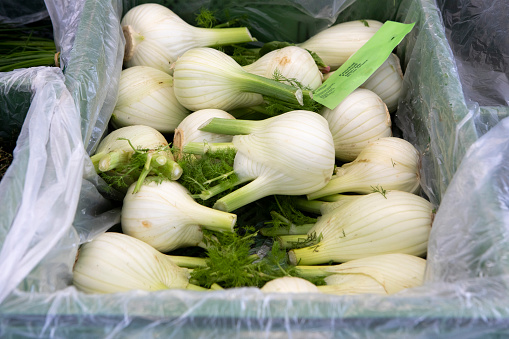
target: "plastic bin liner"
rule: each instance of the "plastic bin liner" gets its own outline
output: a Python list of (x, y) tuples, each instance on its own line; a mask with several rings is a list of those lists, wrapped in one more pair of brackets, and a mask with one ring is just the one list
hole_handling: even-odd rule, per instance
[[(0, 184), (0, 198), (1, 220), (0, 237), (2, 245), (0, 253), (0, 269), (2, 273), (0, 295), (0, 300), (27, 276), (43, 257), (51, 251), (64, 235), (72, 229), (71, 224), (75, 214), (79, 194), (85, 154), (79, 131), (79, 116), (71, 96), (64, 84), (64, 76), (59, 68), (49, 67), (28, 68), (0, 74), (0, 82), (6, 85), (3, 89), (11, 93), (24, 92), (29, 88), (34, 95), (13, 154), (13, 161)], [(57, 274), (49, 280), (56, 281)]]
[[(434, 204), (440, 203), (430, 237), (425, 284), (387, 297), (370, 295), (352, 296), (264, 294), (254, 287), (211, 292), (171, 290), (150, 293), (138, 291), (105, 295), (86, 295), (69, 285), (73, 261), (79, 244), (105, 230), (118, 215), (99, 194), (101, 182), (92, 172), (89, 158), (82, 149), (91, 152), (106, 129), (106, 123), (113, 107), (120, 68), (123, 41), (118, 25), (121, 13), (138, 3), (109, 0), (61, 1), (46, 0), (64, 57), (65, 84), (75, 104), (63, 106), (64, 89), (55, 96), (36, 91), (18, 143), (15, 160), (1, 184), (0, 265), (0, 337), (88, 338), (93, 337), (169, 337), (216, 338), (221, 337), (264, 338), (311, 338), (364, 337), (469, 338), (502, 337), (509, 333), (508, 252), (508, 172), (509, 119), (501, 120), (506, 106), (488, 106), (465, 97), (454, 54), (448, 43), (441, 13), (433, 0), (283, 1), (169, 1), (163, 2), (191, 22), (193, 12), (203, 5), (213, 9), (228, 8), (230, 14), (248, 13), (253, 35), (271, 39), (298, 41), (334, 22), (364, 18), (418, 23), (397, 49), (405, 70), (404, 87), (395, 120), (404, 137), (415, 145), (423, 155), (420, 174), (424, 190)], [(37, 124), (36, 112), (62, 112), (66, 113)], [(49, 160), (44, 168), (35, 164), (39, 157)], [(69, 120), (68, 128), (52, 130), (54, 126), (62, 126)], [(43, 90), (52, 87), (54, 82), (44, 82)], [(46, 137), (59, 143), (39, 142)], [(42, 171), (52, 164), (54, 170)]]
[(0, 23), (5, 23), (19, 25), (29, 24), (44, 19), (48, 17), (48, 13), (43, 0), (26, 0), (22, 1), (8, 0), (4, 0), (0, 2)]
[(65, 81), (77, 104), (81, 115), (81, 130), (83, 140), (88, 153), (92, 154), (105, 131), (116, 101), (118, 82), (122, 65), (124, 38), (119, 24), (121, 17), (121, 3), (117, 1), (58, 1), (48, 0), (46, 3), (53, 23), (55, 34), (55, 41), (61, 53), (61, 59), (66, 77)]
[(509, 22), (505, 18), (509, 12), (509, 4), (505, 1), (489, 1), (469, 0), (447, 1), (438, 1), (442, 14), (447, 36), (450, 42), (459, 70), (465, 96), (471, 100), (485, 106), (495, 106), (500, 105), (507, 106), (509, 102), (509, 39), (506, 33), (509, 29)]

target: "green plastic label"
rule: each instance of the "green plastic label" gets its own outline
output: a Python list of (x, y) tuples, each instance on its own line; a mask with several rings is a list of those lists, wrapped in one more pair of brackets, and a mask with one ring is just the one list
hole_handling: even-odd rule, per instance
[(366, 81), (387, 59), (395, 48), (412, 29), (416, 23), (407, 24), (391, 21), (387, 21), (382, 26), (370, 39), (339, 68), (318, 88), (313, 93), (313, 99), (327, 107), (333, 109), (352, 92)]

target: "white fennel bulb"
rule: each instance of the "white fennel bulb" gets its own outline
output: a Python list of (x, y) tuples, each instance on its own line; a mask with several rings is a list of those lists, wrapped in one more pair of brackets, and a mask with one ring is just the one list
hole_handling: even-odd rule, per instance
[[(98, 173), (115, 171), (115, 175), (121, 176), (123, 181), (127, 186), (136, 181), (135, 192), (138, 190), (146, 176), (150, 174), (156, 174), (170, 180), (175, 180), (179, 179), (182, 173), (182, 169), (174, 159), (173, 155), (165, 138), (159, 131), (151, 127), (143, 125), (133, 125), (120, 128), (108, 134), (99, 144), (95, 154), (91, 158), (93, 164)], [(115, 179), (110, 179), (114, 182), (107, 182), (111, 184), (115, 183)], [(142, 166), (142, 168), (136, 168), (135, 166)], [(126, 189), (121, 187), (116, 187), (120, 189)], [(134, 157), (137, 161), (132, 161)]]
[(193, 111), (213, 108), (228, 111), (232, 109), (260, 105), (264, 102), (263, 95), (269, 96), (296, 105), (304, 105), (304, 96), (309, 99), (312, 92), (304, 90), (267, 78), (247, 72), (233, 59), (223, 52), (210, 48), (194, 48), (184, 53), (174, 64), (174, 89), (176, 97), (183, 106)]
[(415, 147), (407, 141), (403, 139), (394, 137), (385, 137), (368, 143), (355, 160), (336, 169), (336, 173), (327, 185), (318, 191), (311, 193), (307, 195), (308, 199), (315, 199), (338, 193), (349, 192), (364, 194), (370, 193), (378, 189), (407, 191), (413, 193), (417, 192), (420, 186), (419, 177), (419, 154)]
[[(431, 229), (433, 210), (432, 204), (423, 198), (411, 193), (399, 191), (389, 191), (382, 193), (372, 193), (343, 205), (320, 217), (313, 228), (309, 230), (307, 237), (314, 236), (320, 241), (315, 245), (289, 251), (290, 262), (294, 264), (305, 265), (325, 264), (331, 261), (338, 262), (343, 262), (375, 255), (393, 253), (400, 253), (421, 256), (426, 253), (429, 234)], [(290, 240), (297, 242), (303, 237), (291, 235), (279, 237), (288, 244)]]
[(144, 148), (155, 149), (161, 146), (167, 146), (168, 143), (165, 137), (158, 131), (151, 127), (143, 125), (138, 125), (134, 126), (127, 126), (113, 131), (106, 136), (99, 144), (96, 150), (95, 154), (106, 154), (115, 150), (120, 150), (128, 152), (133, 152), (133, 149), (127, 140), (136, 148)]
[(297, 82), (303, 86), (313, 90), (319, 87), (322, 83), (323, 76), (310, 53), (304, 49), (296, 46), (290, 46), (272, 51), (264, 55), (253, 63), (242, 67), (247, 71), (267, 78), (273, 78), (275, 74), (280, 75), (285, 78)]
[(268, 281), (260, 290), (265, 293), (318, 293), (320, 292), (317, 286), (305, 279), (297, 277), (281, 277)]
[(113, 293), (137, 290), (154, 291), (168, 289), (184, 289), (192, 287), (189, 283), (190, 275), (188, 269), (179, 267), (167, 256), (159, 252), (144, 242), (120, 233), (106, 232), (80, 247), (73, 271), (73, 284), (78, 290), (88, 293)]
[[(318, 114), (313, 112), (300, 110), (288, 112), (274, 117), (259, 121), (235, 120), (214, 118), (206, 125), (200, 129), (218, 133), (238, 134), (233, 137), (232, 144), (237, 150), (234, 162), (234, 171), (237, 175), (237, 181), (214, 186), (201, 194), (202, 200), (208, 198), (238, 184), (250, 182), (244, 186), (218, 200), (213, 207), (227, 211), (231, 211), (266, 196), (275, 194), (288, 195), (300, 195), (312, 192), (324, 186), (331, 178), (334, 166), (334, 147), (331, 133), (326, 120)], [(202, 149), (208, 146), (202, 144)]]
[(145, 66), (135, 66), (122, 71), (119, 82), (118, 98), (111, 119), (112, 125), (117, 128), (134, 125), (144, 125), (152, 127), (163, 133), (169, 133), (173, 132), (180, 122), (188, 115), (189, 111), (179, 103), (174, 94), (172, 76), (164, 72), (154, 68)]
[[(326, 276), (325, 281), (327, 285), (337, 285), (331, 289), (332, 293), (341, 294), (347, 290), (349, 294), (372, 293), (376, 293), (380, 291), (384, 294), (393, 294), (405, 289), (415, 287), (422, 285), (424, 277), (426, 265), (426, 260), (420, 257), (412, 255), (399, 253), (377, 255), (353, 260), (338, 265), (316, 266), (297, 266), (301, 276), (305, 278), (319, 277)], [(355, 289), (356, 282), (360, 287), (363, 281), (374, 287), (373, 291), (366, 289)], [(353, 289), (347, 288), (348, 282), (353, 282)]]
[(214, 117), (228, 119), (235, 119), (232, 115), (225, 111), (217, 109), (204, 109), (192, 113), (182, 120), (175, 130), (173, 145), (181, 151), (185, 145), (191, 142), (220, 143), (232, 141), (233, 136), (231, 135), (212, 133), (199, 130), (199, 127), (209, 120), (209, 119)]
[(340, 66), (352, 55), (370, 39), (382, 25), (381, 22), (373, 20), (358, 20), (336, 24), (316, 34), (304, 42), (296, 45), (302, 48), (315, 52), (331, 70), (335, 70)]
[(334, 140), (336, 158), (344, 162), (349, 162), (354, 160), (367, 145), (371, 141), (376, 140), (380, 138), (392, 136), (391, 123), (391, 118), (386, 106), (377, 94), (367, 89), (356, 89), (343, 100), (336, 108), (332, 109), (325, 107), (321, 110), (320, 114), (328, 121)]
[[(398, 56), (392, 53), (384, 63), (359, 87), (364, 88), (372, 91), (377, 94), (386, 105), (389, 112), (394, 112), (397, 108), (399, 97), (401, 93), (403, 85), (403, 74)], [(334, 74), (334, 72), (329, 72), (324, 75), (324, 81)]]
[(254, 41), (248, 29), (244, 27), (215, 29), (211, 28), (201, 28), (190, 25), (169, 9), (159, 4), (150, 3), (136, 6), (129, 10), (122, 19), (121, 24), (126, 41), (124, 63), (125, 67), (140, 66), (150, 66), (171, 74), (170, 66), (178, 57), (191, 48), (232, 44)]
[(206, 207), (196, 202), (190, 195), (187, 189), (179, 183), (174, 181), (163, 181), (159, 183), (148, 179), (136, 194), (132, 193), (134, 186), (130, 187), (124, 199), (121, 216), (121, 224), (123, 232), (145, 242), (161, 252), (167, 252), (179, 248), (200, 245), (203, 238), (202, 227), (215, 231), (223, 231), (232, 232), (237, 219), (236, 215)]
[(397, 108), (399, 97), (401, 93), (403, 85), (403, 74), (398, 56), (396, 54), (392, 53), (384, 63), (363, 83), (360, 87), (370, 90), (377, 94), (387, 106), (389, 112), (394, 112)]

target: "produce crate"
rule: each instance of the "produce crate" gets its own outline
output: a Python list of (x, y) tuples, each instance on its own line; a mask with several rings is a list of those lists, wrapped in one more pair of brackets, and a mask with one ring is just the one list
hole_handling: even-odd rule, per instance
[[(29, 144), (18, 160), (29, 172), (11, 171), (9, 180), (0, 184), (11, 192), (0, 196), (1, 209), (8, 209), (11, 220), (2, 212), (0, 228), (0, 292), (0, 337), (88, 338), (93, 337), (180, 337), (201, 338), (240, 337), (244, 338), (279, 337), (303, 338), (370, 337), (498, 337), (509, 333), (509, 295), (507, 287), (509, 260), (507, 200), (509, 120), (482, 120), (486, 113), (502, 117), (508, 109), (503, 106), (483, 107), (468, 105), (464, 97), (454, 58), (446, 38), (440, 12), (432, 0), (287, 1), (272, 3), (254, 1), (167, 1), (163, 3), (191, 22), (193, 14), (204, 4), (213, 9), (228, 8), (231, 15), (246, 12), (253, 34), (261, 39), (299, 41), (337, 20), (370, 19), (416, 22), (416, 26), (397, 49), (405, 70), (404, 91), (394, 120), (405, 138), (414, 144), (423, 155), (420, 174), (424, 191), (433, 203), (440, 204), (430, 237), (426, 278), (423, 286), (385, 297), (371, 295), (349, 296), (273, 294), (265, 295), (253, 287), (207, 293), (176, 290), (153, 292), (136, 291), (106, 295), (89, 295), (78, 292), (70, 284), (71, 272), (78, 245), (118, 222), (118, 209), (97, 192), (101, 185), (75, 137), (80, 129), (84, 148), (91, 153), (104, 133), (113, 107), (122, 56), (122, 40), (119, 25), (121, 13), (139, 3), (134, 1), (94, 0), (75, 1), (65, 7), (47, 0), (48, 6), (61, 43), (66, 87), (77, 105), (69, 112), (67, 130), (53, 140), (50, 132), (39, 150), (28, 136), (38, 136), (36, 126), (25, 124), (20, 140)], [(39, 177), (33, 149), (50, 165), (68, 164), (62, 169), (56, 165)], [(5, 205), (11, 193), (21, 200), (21, 206)], [(58, 103), (62, 95), (46, 95), (46, 104)], [(48, 129), (65, 121), (65, 115), (58, 115)]]

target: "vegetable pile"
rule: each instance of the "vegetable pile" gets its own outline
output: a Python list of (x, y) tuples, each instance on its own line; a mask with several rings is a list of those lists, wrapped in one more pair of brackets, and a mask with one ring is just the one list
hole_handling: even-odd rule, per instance
[[(298, 44), (256, 41), (246, 27), (195, 27), (183, 21), (168, 8), (153, 3), (133, 7), (124, 17), (121, 24), (126, 37), (125, 66), (120, 79), (118, 100), (110, 124), (114, 130), (104, 138), (91, 158), (97, 172), (117, 196), (122, 196), (121, 233), (110, 231), (81, 246), (74, 269), (74, 286), (85, 293), (111, 293), (138, 289), (150, 291), (173, 288), (203, 291), (240, 287), (257, 287), (264, 293), (392, 294), (422, 284), (426, 262), (425, 257), (434, 211), (432, 204), (419, 195), (419, 152), (408, 142), (392, 135), (391, 113), (396, 110), (403, 77), (398, 57), (393, 54), (368, 80), (332, 110), (313, 100), (313, 91), (320, 87), (330, 73), (342, 65), (382, 27), (382, 22), (362, 20), (337, 24)], [(196, 22), (212, 22), (211, 12), (203, 11)]]

